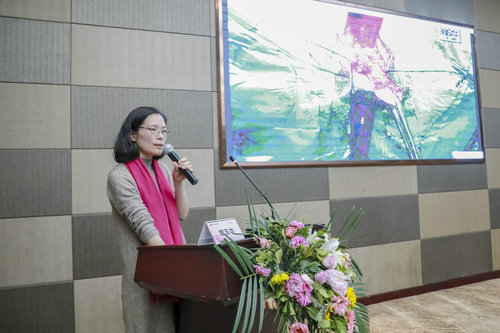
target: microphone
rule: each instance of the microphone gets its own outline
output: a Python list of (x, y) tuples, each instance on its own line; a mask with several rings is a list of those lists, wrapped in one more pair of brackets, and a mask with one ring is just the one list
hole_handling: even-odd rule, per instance
[(271, 203), (268, 199), (259, 188), (252, 180), (248, 175), (241, 167), (232, 155), (229, 156), (230, 159), (239, 169), (245, 176), (255, 188), (261, 195), (264, 199), (271, 209), (271, 216), (274, 221), (275, 218), (275, 214), (279, 216), (277, 212), (275, 210)]
[[(164, 151), (167, 156), (174, 162), (179, 162), (180, 158), (178, 154), (175, 152), (174, 147), (170, 144), (165, 144), (164, 147)], [(190, 170), (179, 168), (179, 169), (186, 177), (191, 184), (194, 185), (198, 183), (198, 180)]]

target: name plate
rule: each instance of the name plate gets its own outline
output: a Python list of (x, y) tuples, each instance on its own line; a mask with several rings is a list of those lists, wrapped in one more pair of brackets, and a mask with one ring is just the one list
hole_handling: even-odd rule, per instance
[(244, 235), (243, 235), (239, 226), (237, 222), (234, 218), (225, 218), (227, 219), (213, 220), (204, 222), (198, 241), (198, 245), (219, 244), (225, 239), (229, 236), (233, 240), (235, 241), (244, 239)]

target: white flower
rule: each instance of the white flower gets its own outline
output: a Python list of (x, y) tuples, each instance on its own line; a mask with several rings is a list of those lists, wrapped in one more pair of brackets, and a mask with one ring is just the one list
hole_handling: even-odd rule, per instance
[(309, 229), (309, 233), (306, 239), (306, 240), (309, 244), (313, 244), (321, 238), (318, 235), (317, 237), (317, 232), (315, 231), (312, 233), (311, 229)]
[(332, 253), (337, 249), (339, 245), (339, 241), (338, 238), (333, 238), (335, 239), (328, 240), (325, 242), (321, 248), (322, 249), (328, 253)]

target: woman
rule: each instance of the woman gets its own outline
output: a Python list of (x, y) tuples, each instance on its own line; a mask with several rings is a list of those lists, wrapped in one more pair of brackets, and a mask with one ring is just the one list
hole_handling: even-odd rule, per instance
[(176, 245), (185, 244), (179, 220), (187, 217), (189, 210), (187, 197), (183, 185), (185, 177), (180, 169), (192, 170), (191, 163), (184, 157), (177, 163), (173, 162), (173, 171), (160, 160), (164, 155), (163, 147), (166, 141), (166, 117), (154, 107), (138, 107), (132, 111), (123, 122), (114, 146), (114, 158), (119, 164), (109, 172), (107, 186), (107, 194), (112, 206), (114, 224), (116, 226), (124, 269), (122, 275), (122, 294), (123, 314), (126, 332), (140, 333), (175, 332), (173, 304), (171, 300), (155, 301), (156, 297), (134, 283), (134, 277), (138, 251), (137, 247), (141, 245)]

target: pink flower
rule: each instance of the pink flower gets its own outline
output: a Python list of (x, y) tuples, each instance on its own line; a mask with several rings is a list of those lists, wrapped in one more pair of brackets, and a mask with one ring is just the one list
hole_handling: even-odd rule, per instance
[(333, 302), (331, 306), (335, 314), (342, 316), (346, 314), (349, 306), (351, 304), (350, 302), (346, 297), (342, 296), (333, 296), (331, 299)]
[(334, 291), (340, 295), (345, 296), (347, 293), (348, 287), (348, 283), (344, 278), (342, 273), (333, 269), (326, 270), (327, 274), (328, 272), (326, 282), (332, 289)]
[(266, 298), (265, 301), (265, 308), (273, 309), (273, 310), (278, 308), (278, 304), (276, 300), (273, 298)]
[(355, 324), (354, 325), (355, 314), (353, 310), (347, 312), (347, 318), (348, 322), (347, 326), (348, 330), (348, 333), (353, 333), (353, 331)]
[(325, 267), (330, 268), (334, 268), (336, 267), (338, 262), (338, 258), (336, 254), (329, 254), (328, 256), (323, 259), (322, 263)]
[(293, 238), (298, 229), (299, 230), (303, 228), (304, 228), (304, 224), (301, 222), (300, 222), (293, 220), (288, 225), (285, 231), (285, 236), (288, 238)]
[(259, 265), (253, 265), (253, 269), (254, 268), (256, 273), (261, 275), (265, 277), (269, 276), (271, 269), (269, 269)]
[(303, 227), (304, 229), (304, 224), (301, 222), (299, 222), (294, 220), (290, 222), (288, 226), (291, 227), (296, 228), (298, 230), (302, 229)]
[(351, 259), (348, 255), (348, 257), (346, 257), (344, 264), (345, 269), (349, 269), (349, 268), (351, 264)]
[(315, 276), (315, 280), (321, 284), (325, 283), (327, 279), (329, 273), (326, 271), (320, 271), (322, 272), (318, 272)]
[(308, 328), (305, 324), (297, 322), (293, 324), (292, 325), (290, 329), (290, 333), (310, 333), (309, 329)]
[(290, 297), (295, 297), (302, 306), (306, 306), (311, 303), (310, 297), (312, 289), (311, 285), (308, 284), (302, 277), (302, 276), (294, 272), (287, 281), (285, 285), (285, 290)]
[(294, 237), (295, 233), (296, 233), (297, 229), (293, 227), (287, 227), (285, 232), (285, 236), (288, 238), (290, 238)]
[(270, 241), (268, 239), (264, 238), (258, 238), (258, 242), (262, 249), (263, 248), (270, 248)]
[(290, 246), (296, 248), (300, 245), (305, 245), (303, 246), (309, 247), (310, 244), (307, 241), (303, 236), (295, 236), (297, 237), (293, 237), (290, 242)]

